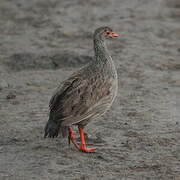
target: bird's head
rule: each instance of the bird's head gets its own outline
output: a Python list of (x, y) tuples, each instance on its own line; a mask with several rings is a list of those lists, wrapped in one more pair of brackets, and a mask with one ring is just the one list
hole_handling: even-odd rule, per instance
[(94, 39), (100, 39), (104, 40), (104, 39), (117, 37), (120, 35), (114, 32), (113, 31), (111, 28), (107, 27), (101, 27), (97, 29), (96, 29), (94, 33)]

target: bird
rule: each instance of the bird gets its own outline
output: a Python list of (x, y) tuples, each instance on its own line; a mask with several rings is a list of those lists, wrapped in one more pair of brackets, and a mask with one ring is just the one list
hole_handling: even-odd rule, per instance
[[(50, 112), (49, 113), (49, 119), (45, 127), (44, 132), (44, 138), (48, 137), (51, 138), (57, 137), (61, 133), (63, 138), (68, 136), (69, 145), (72, 142), (76, 149), (82, 152), (88, 153), (95, 152), (96, 148), (92, 147), (88, 148), (85, 141), (85, 134), (84, 129), (87, 124), (92, 120), (97, 118), (105, 113), (111, 106), (117, 94), (118, 86), (118, 78), (116, 69), (115, 65), (107, 48), (106, 40), (110, 38), (114, 38), (119, 36), (119, 34), (115, 33), (110, 27), (106, 26), (97, 28), (94, 32), (93, 38), (94, 50), (94, 56), (92, 60), (86, 65), (77, 71), (75, 72), (58, 86), (50, 100), (49, 105)], [(74, 131), (72, 129), (73, 124), (78, 127), (80, 138), (80, 143), (77, 143)]]

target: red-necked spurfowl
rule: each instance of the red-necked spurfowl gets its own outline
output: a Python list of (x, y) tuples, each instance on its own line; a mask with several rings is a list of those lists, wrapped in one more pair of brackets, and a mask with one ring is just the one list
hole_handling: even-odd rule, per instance
[[(96, 29), (93, 36), (94, 42), (94, 49), (95, 55), (93, 59), (90, 63), (73, 74), (58, 87), (51, 99), (49, 104), (50, 110), (49, 119), (45, 127), (45, 132), (44, 137), (48, 137), (52, 138), (57, 137), (60, 132), (64, 136), (68, 133), (69, 143), (72, 142), (77, 149), (84, 152), (94, 152), (95, 148), (87, 148), (86, 146), (83, 128), (92, 120), (95, 119), (105, 113), (110, 107), (115, 98), (117, 93), (118, 83), (117, 74), (115, 66), (106, 46), (105, 39), (114, 37), (118, 37), (119, 35), (113, 32), (111, 28), (107, 27), (101, 27)], [(80, 144), (77, 143), (75, 137), (74, 133), (71, 127), (73, 125), (77, 125), (79, 130), (80, 138)]]

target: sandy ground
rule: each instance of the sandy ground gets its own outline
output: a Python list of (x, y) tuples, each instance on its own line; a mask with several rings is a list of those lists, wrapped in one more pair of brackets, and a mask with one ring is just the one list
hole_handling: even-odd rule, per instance
[[(0, 141), (0, 180), (92, 180), (96, 179), (111, 180), (180, 180), (180, 57), (180, 0), (89, 0), (88, 2), (81, 0), (0, 0), (0, 7)], [(119, 92), (111, 110), (101, 118), (89, 124), (86, 129), (88, 135), (88, 145), (97, 147), (96, 153), (88, 154), (79, 152), (73, 147), (68, 145), (67, 139), (43, 139), (43, 130), (48, 118), (48, 102), (56, 86), (78, 68), (90, 61), (93, 54), (92, 43), (92, 31), (102, 25), (111, 26), (114, 30), (122, 35), (119, 39), (114, 39), (107, 43), (117, 67), (119, 80)]]

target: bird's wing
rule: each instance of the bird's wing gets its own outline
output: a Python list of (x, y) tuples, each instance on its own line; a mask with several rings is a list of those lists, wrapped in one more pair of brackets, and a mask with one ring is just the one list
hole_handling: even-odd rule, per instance
[(53, 113), (55, 117), (56, 115), (56, 120), (61, 121), (65, 124), (71, 124), (79, 122), (87, 118), (92, 116), (97, 111), (94, 111), (95, 107), (100, 107), (101, 104), (105, 104), (106, 100), (105, 100), (107, 95), (108, 96), (110, 92), (111, 84), (109, 81), (107, 81), (101, 73), (95, 73), (95, 74), (91, 76), (86, 78), (82, 77), (82, 73), (75, 73), (75, 74), (71, 76), (68, 80), (64, 81), (62, 85), (58, 87), (55, 93), (51, 99), (49, 105), (51, 113)]

